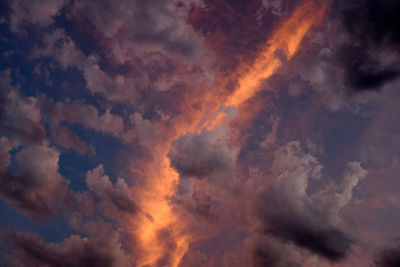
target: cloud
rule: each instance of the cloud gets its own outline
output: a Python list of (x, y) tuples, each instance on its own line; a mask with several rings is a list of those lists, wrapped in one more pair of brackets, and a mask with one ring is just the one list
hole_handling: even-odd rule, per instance
[(58, 211), (62, 203), (65, 199), (66, 195), (68, 181), (59, 174), (58, 170), (59, 152), (46, 144), (33, 144), (25, 147), (19, 152), (15, 153), (15, 161), (18, 165), (17, 169), (11, 171), (3, 168), (10, 164), (10, 157), (9, 152), (13, 147), (11, 141), (4, 137), (2, 137), (0, 145), (1, 145), (2, 158), (7, 159), (2, 164), (0, 180), (0, 196), (5, 199), (23, 213), (35, 219), (40, 220)]
[(374, 263), (376, 267), (393, 267), (400, 266), (400, 245), (395, 245), (397, 246), (388, 247), (383, 249), (379, 252), (377, 254), (375, 257)]
[(92, 105), (82, 103), (78, 101), (68, 102), (70, 103), (60, 102), (55, 102), (53, 99), (42, 96), (40, 100), (41, 111), (49, 122), (56, 125), (62, 122), (67, 122), (73, 124), (75, 123), (80, 124), (89, 129), (93, 129), (104, 134), (108, 134), (118, 136), (123, 132), (124, 128), (122, 117), (112, 114), (109, 108), (106, 109), (103, 114), (99, 114), (99, 110)]
[(116, 75), (112, 77), (102, 70), (101, 70), (97, 61), (99, 61), (94, 57), (88, 57), (88, 63), (83, 66), (82, 71), (88, 87), (90, 91), (94, 94), (100, 94), (106, 97), (110, 101), (123, 102), (127, 102), (131, 101), (131, 104), (137, 97), (137, 92), (136, 88), (137, 82), (128, 75)]
[(343, 207), (348, 204), (352, 197), (352, 190), (356, 187), (360, 180), (365, 178), (367, 174), (366, 170), (362, 168), (359, 162), (350, 162), (347, 167), (343, 175), (343, 179), (341, 184), (342, 192), (335, 194), (335, 212), (337, 212)]
[(88, 145), (75, 134), (69, 128), (61, 126), (53, 126), (51, 129), (51, 135), (54, 143), (68, 149), (72, 149), (76, 151), (81, 155), (85, 154), (88, 150)]
[(96, 201), (100, 205), (104, 212), (110, 216), (115, 216), (119, 212), (134, 214), (137, 210), (136, 204), (134, 202), (131, 196), (130, 190), (125, 182), (122, 178), (118, 178), (114, 186), (104, 171), (103, 165), (99, 165), (94, 169), (87, 172), (86, 178), (86, 182), (90, 192), (94, 194)]
[(269, 236), (263, 236), (261, 239), (256, 241), (255, 249), (253, 247), (252, 258), (252, 266), (257, 267), (262, 267), (266, 266), (271, 267), (298, 267), (302, 266), (300, 263), (300, 254), (297, 252), (295, 247), (289, 243), (284, 243), (277, 239), (273, 237)]
[(270, 187), (261, 191), (256, 200), (256, 210), (259, 217), (263, 223), (264, 234), (273, 236), (286, 242), (292, 242), (298, 246), (327, 259), (334, 262), (345, 258), (353, 241), (337, 224), (332, 218), (332, 214), (330, 214), (313, 202), (308, 196), (306, 191), (309, 179), (316, 179), (320, 177), (321, 166), (313, 156), (302, 153), (299, 142), (291, 142), (281, 148), (275, 152), (272, 169), (278, 180)]
[(13, 266), (74, 266), (89, 267), (93, 266), (106, 267), (123, 267), (130, 266), (131, 262), (131, 258), (121, 247), (121, 243), (113, 236), (103, 236), (92, 239), (79, 237), (78, 235), (73, 235), (58, 244), (52, 243), (46, 244), (33, 234), (14, 231), (15, 230), (6, 230), (1, 233), (0, 241), (8, 250), (5, 255), (5, 262)]
[[(340, 264), (355, 249), (353, 237), (369, 238), (358, 234), (365, 230), (350, 232), (346, 225), (347, 213), (371, 215), (357, 210), (360, 201), (351, 201), (365, 193), (355, 189), (368, 173), (362, 166), (385, 168), (393, 163), (390, 180), (384, 179), (387, 171), (374, 172), (384, 186), (365, 182), (371, 189), (367, 193), (385, 195), (386, 199), (375, 206), (392, 204), (383, 211), (374, 211), (372, 200), (361, 203), (364, 210), (372, 208), (376, 221), (365, 220), (368, 230), (385, 229), (385, 234), (396, 227), (385, 217), (397, 203), (395, 176), (398, 164), (396, 121), (395, 110), (388, 112), (392, 122), (371, 125), (372, 135), (377, 136), (380, 128), (391, 133), (389, 137), (365, 143), (366, 162), (357, 162), (357, 140), (343, 139), (343, 122), (352, 124), (350, 134), (367, 139), (364, 131), (352, 131), (371, 118), (348, 117), (348, 113), (333, 113), (322, 111), (320, 103), (329, 99), (337, 108), (345, 106), (356, 109), (348, 99), (347, 93), (379, 90), (398, 78), (399, 70), (397, 17), (399, 4), (392, 0), (379, 4), (374, 0), (318, 1), (330, 4), (323, 25), (310, 31), (297, 54), (261, 86), (266, 90), (239, 109), (251, 117), (252, 123), (237, 119), (221, 134), (219, 129), (198, 134), (188, 133), (202, 116), (211, 112), (233, 90), (241, 71), (248, 72), (248, 66), (273, 30), (299, 1), (274, 0), (252, 1), (231, 1), (125, 0), (29, 1), (11, 0), (10, 26), (13, 32), (40, 28), (34, 55), (13, 54), (6, 59), (15, 66), (28, 60), (22, 69), (30, 86), (20, 91), (12, 88), (10, 70), (0, 77), (0, 84), (4, 89), (0, 95), (1, 112), (0, 163), (0, 196), (22, 213), (37, 220), (59, 212), (72, 229), (87, 234), (88, 238), (74, 235), (58, 244), (47, 244), (30, 234), (8, 232), (9, 262), (29, 266), (62, 265), (133, 266), (118, 240), (130, 239), (133, 225), (139, 224), (143, 214), (145, 229), (154, 229), (154, 243), (170, 246), (158, 264), (172, 260), (172, 251), (185, 252), (181, 243), (190, 242), (184, 262), (207, 266), (248, 266), (250, 257), (254, 266), (300, 266), (310, 259), (323, 264)], [(91, 145), (73, 129), (77, 125), (96, 134), (88, 137), (102, 148), (105, 142), (97, 142), (98, 133), (116, 137), (115, 141), (128, 143), (130, 173), (122, 175), (128, 180), (107, 175), (104, 166), (114, 168), (109, 161), (100, 166), (96, 158), (87, 158)], [(58, 100), (42, 95), (30, 97), (21, 94), (33, 86), (41, 91), (41, 77), (30, 75), (29, 63), (40, 64), (39, 71), (49, 66), (54, 84), (80, 72), (90, 93), (60, 92), (86, 98)], [(83, 159), (79, 167), (95, 162), (99, 166), (86, 172), (87, 191), (73, 191), (58, 171), (60, 152), (52, 144), (77, 151), (81, 155), (76, 159), (68, 157), (68, 163)], [(134, 201), (144, 195), (150, 195), (149, 202), (160, 200), (166, 209), (147, 212), (147, 201)], [(307, 150), (320, 155), (326, 166), (325, 170), (314, 155), (304, 152), (300, 142), (291, 142), (272, 152), (288, 139), (309, 142)], [(215, 50), (216, 61), (211, 63), (213, 59), (208, 48)], [(253, 242), (250, 253), (245, 243), (248, 239)], [(327, 185), (321, 194), (314, 189)], [(260, 103), (260, 109), (255, 111), (253, 103)], [(341, 177), (337, 167), (346, 168)], [(139, 246), (138, 239), (127, 245)], [(155, 252), (156, 246), (143, 246)], [(350, 142), (353, 154), (347, 154)], [(169, 146), (168, 160), (163, 158)]]
[(104, 37), (110, 40), (112, 54), (116, 61), (122, 63), (130, 59), (134, 56), (143, 53), (162, 52), (174, 57), (178, 57), (182, 59), (188, 59), (195, 58), (201, 53), (202, 47), (201, 41), (186, 22), (186, 14), (192, 5), (201, 5), (203, 1), (191, 1), (181, 2), (173, 0), (169, 1), (152, 0), (144, 2), (123, 0), (113, 1), (108, 0), (99, 2), (90, 0), (84, 0), (75, 5), (77, 14), (88, 14), (94, 25)]
[(236, 154), (228, 148), (227, 144), (220, 140), (214, 138), (211, 134), (204, 133), (200, 135), (196, 134), (189, 134), (181, 137), (177, 140), (173, 142), (169, 155), (171, 162), (171, 166), (177, 170), (182, 179), (189, 178), (206, 179), (215, 183), (224, 183), (233, 177), (233, 171)]
[(87, 56), (83, 54), (76, 45), (74, 41), (66, 34), (64, 30), (60, 29), (56, 29), (44, 35), (42, 39), (43, 45), (35, 47), (33, 54), (31, 55), (32, 59), (35, 59), (43, 57), (52, 57), (52, 59), (59, 63), (63, 69), (67, 69), (72, 67), (83, 68), (88, 60)]
[(137, 95), (136, 85), (141, 79), (134, 79), (129, 75), (121, 75), (119, 74), (111, 75), (102, 70), (99, 65), (99, 57), (95, 55), (86, 56), (76, 45), (74, 41), (61, 29), (57, 29), (45, 35), (43, 39), (44, 46), (38, 47), (35, 50), (33, 54), (33, 58), (37, 58), (50, 57), (61, 65), (64, 70), (74, 67), (81, 71), (83, 76), (86, 81), (87, 87), (92, 94), (99, 94), (103, 96), (108, 100), (112, 102), (133, 102)]
[(280, 16), (287, 15), (288, 8), (288, 4), (286, 0), (263, 0), (262, 3), (262, 8), (267, 10), (273, 14), (273, 15)]
[(39, 143), (45, 141), (46, 134), (41, 122), (41, 112), (36, 98), (32, 97), (27, 97), (21, 94), (16, 89), (12, 89), (6, 92), (2, 91), (0, 94), (2, 94), (2, 102), (0, 102), (1, 113), (5, 115), (2, 119), (0, 125), (1, 129), (7, 133), (24, 141)]
[(77, 101), (69, 102), (56, 102), (52, 99), (42, 95), (38, 97), (27, 97), (20, 93), (17, 89), (12, 88), (7, 91), (1, 91), (0, 102), (0, 113), (4, 114), (0, 124), (0, 130), (6, 135), (18, 140), (22, 144), (27, 144), (34, 143), (39, 144), (45, 142), (46, 138), (46, 132), (43, 125), (44, 122), (50, 122), (50, 133), (55, 143), (66, 148), (72, 148), (82, 154), (86, 152), (88, 148), (87, 144), (68, 128), (60, 125), (63, 121), (72, 124), (80, 124), (89, 129), (93, 129), (101, 133), (120, 137), (124, 130), (124, 126), (122, 118), (111, 113), (110, 109), (106, 108), (104, 112), (100, 114), (99, 110), (94, 106)]
[(17, 0), (15, 1), (11, 1), (10, 7), (12, 11), (10, 18), (10, 27), (13, 32), (20, 32), (21, 28), (21, 24), (26, 23), (35, 24), (41, 26), (46, 26), (53, 23), (53, 18), (57, 15), (64, 4), (65, 0), (33, 0), (29, 1), (21, 0)]
[(345, 82), (353, 91), (376, 90), (381, 88), (387, 83), (396, 79), (400, 75), (400, 70), (397, 66), (399, 62), (399, 55), (398, 50), (400, 43), (400, 32), (397, 26), (399, 22), (400, 8), (399, 2), (395, 0), (390, 0), (382, 2), (373, 0), (363, 0), (359, 1), (353, 0), (351, 1), (338, 1), (332, 5), (339, 19), (343, 23), (345, 31), (348, 37), (337, 52), (337, 55), (342, 66), (345, 70)]

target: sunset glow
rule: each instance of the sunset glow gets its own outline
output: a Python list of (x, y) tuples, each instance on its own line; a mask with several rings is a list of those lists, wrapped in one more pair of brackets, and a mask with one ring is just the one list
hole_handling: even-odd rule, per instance
[(400, 163), (400, 0), (394, 0), (102, 0), (3, 0), (0, 6), (0, 266), (17, 267), (220, 267), (400, 267)]

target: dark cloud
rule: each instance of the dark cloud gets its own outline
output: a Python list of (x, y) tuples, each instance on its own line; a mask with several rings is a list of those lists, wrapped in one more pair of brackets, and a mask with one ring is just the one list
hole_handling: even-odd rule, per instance
[(400, 21), (399, 17), (400, 13), (400, 3), (395, 0), (388, 0), (384, 1), (374, 0), (355, 0), (345, 1), (343, 0), (338, 2), (341, 10), (344, 24), (348, 31), (359, 38), (367, 38), (365, 41), (375, 42), (376, 44), (399, 45), (400, 43)]
[[(334, 9), (348, 36), (337, 53), (340, 62), (345, 71), (345, 82), (353, 91), (378, 90), (387, 83), (399, 77), (400, 71), (398, 64), (400, 60), (399, 56), (400, 42), (400, 2), (393, 0), (382, 1), (376, 0), (352, 0), (350, 1), (336, 1), (333, 5)], [(392, 58), (396, 60), (390, 59), (382, 53), (390, 53)]]
[(291, 241), (300, 247), (306, 248), (312, 252), (328, 259), (332, 261), (336, 261), (344, 258), (347, 254), (353, 241), (341, 229), (335, 226), (328, 220), (329, 216), (310, 203), (306, 202), (300, 211), (290, 203), (291, 199), (283, 199), (282, 194), (279, 190), (274, 189), (263, 193), (258, 201), (259, 205), (259, 209), (266, 223), (265, 233), (270, 234), (286, 241)]
[(280, 148), (275, 154), (272, 170), (279, 175), (279, 179), (270, 187), (261, 191), (256, 200), (256, 211), (263, 224), (263, 230), (265, 235), (270, 235), (280, 239), (286, 242), (291, 242), (331, 261), (337, 261), (345, 258), (353, 241), (342, 229), (337, 226), (334, 220), (334, 215), (315, 204), (308, 196), (306, 191), (309, 179), (319, 179), (321, 167), (313, 156), (303, 153), (298, 142), (292, 142)]
[(343, 47), (339, 52), (339, 58), (341, 62), (346, 69), (346, 77), (345, 84), (350, 87), (355, 91), (373, 90), (377, 90), (387, 83), (397, 78), (400, 73), (396, 66), (382, 66), (382, 63), (370, 56), (366, 48), (362, 46), (349, 46), (347, 47)]
[(56, 266), (65, 267), (69, 266), (86, 267), (98, 266), (101, 267), (124, 267), (129, 266), (129, 258), (121, 248), (119, 243), (111, 238), (99, 238), (95, 240), (84, 238), (74, 235), (58, 244), (51, 243), (46, 244), (33, 234), (18, 232), (11, 230), (7, 230), (2, 233), (0, 237), (1, 244), (7, 248), (4, 256), (6, 264), (10, 264), (9, 266), (35, 267), (44, 266)]
[(376, 267), (396, 267), (400, 266), (400, 244), (396, 245), (398, 246), (389, 247), (382, 250), (377, 254), (374, 263)]
[(182, 178), (192, 177), (200, 179), (205, 179), (203, 178), (226, 180), (233, 176), (233, 162), (232, 153), (225, 143), (212, 140), (212, 137), (206, 134), (199, 135), (195, 134), (189, 134), (184, 136), (183, 136), (173, 143), (169, 155), (172, 167), (176, 169)]

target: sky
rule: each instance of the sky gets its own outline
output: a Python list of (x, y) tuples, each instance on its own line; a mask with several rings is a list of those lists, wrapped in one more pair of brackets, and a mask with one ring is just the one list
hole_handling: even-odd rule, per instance
[(355, 267), (400, 267), (400, 89), (400, 1), (394, 0), (0, 0), (0, 266), (11, 267), (248, 267)]

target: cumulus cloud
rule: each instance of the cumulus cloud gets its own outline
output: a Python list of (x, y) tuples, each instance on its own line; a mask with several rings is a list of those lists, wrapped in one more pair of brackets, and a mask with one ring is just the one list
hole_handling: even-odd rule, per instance
[(138, 210), (132, 198), (130, 191), (126, 182), (122, 178), (118, 178), (114, 186), (104, 171), (103, 165), (99, 165), (94, 169), (87, 172), (86, 181), (89, 191), (93, 193), (97, 203), (100, 205), (104, 212), (110, 216), (115, 216), (120, 212), (133, 214)]
[(88, 150), (89, 146), (67, 127), (59, 125), (65, 121), (72, 124), (80, 124), (89, 129), (93, 129), (103, 134), (112, 135), (119, 138), (124, 130), (124, 126), (122, 118), (111, 113), (108, 107), (102, 114), (94, 105), (85, 104), (78, 101), (68, 102), (55, 102), (54, 100), (43, 95), (38, 97), (28, 97), (22, 94), (16, 88), (12, 88), (6, 91), (1, 91), (0, 108), (0, 112), (4, 114), (0, 124), (0, 130), (6, 135), (18, 140), (23, 144), (37, 143), (38, 144), (43, 143), (46, 139), (46, 132), (43, 125), (44, 122), (50, 122), (50, 134), (55, 143), (66, 148), (72, 148), (82, 154)]
[(12, 143), (4, 137), (1, 138), (1, 146), (2, 158), (5, 159), (2, 165), (0, 180), (0, 196), (5, 199), (23, 213), (35, 219), (43, 219), (47, 216), (57, 212), (66, 195), (68, 181), (59, 174), (58, 170), (59, 152), (46, 144), (35, 144), (24, 147), (21, 151), (16, 153), (15, 160), (18, 165), (17, 169), (11, 171), (5, 168), (9, 165), (10, 161), (9, 151), (13, 148)]
[(302, 153), (299, 142), (292, 142), (281, 148), (275, 153), (272, 169), (275, 173), (277, 180), (274, 184), (266, 189), (261, 191), (256, 200), (256, 209), (259, 217), (263, 223), (264, 233), (267, 235), (271, 235), (286, 242), (292, 242), (298, 246), (327, 259), (333, 261), (337, 261), (343, 259), (347, 254), (353, 241), (343, 229), (332, 218), (332, 214), (330, 214), (311, 200), (307, 194), (307, 188), (309, 179), (316, 179), (320, 177), (322, 167), (318, 162), (316, 158), (311, 155)]
[(10, 7), (12, 11), (10, 18), (10, 27), (12, 31), (17, 32), (21, 31), (21, 24), (26, 23), (35, 24), (41, 26), (46, 26), (52, 23), (54, 17), (58, 14), (60, 10), (63, 6), (65, 2), (64, 0), (44, 0), (46, 1), (38, 0), (27, 1), (25, 0), (17, 0), (15, 1), (11, 1), (11, 5)]
[[(86, 81), (87, 87), (92, 94), (98, 94), (103, 96), (110, 101), (123, 102), (131, 102), (137, 97), (137, 90), (135, 89), (138, 82), (129, 75), (123, 75), (119, 74), (111, 75), (102, 70), (99, 65), (99, 58), (95, 55), (86, 56), (76, 45), (74, 41), (61, 29), (57, 29), (45, 35), (43, 39), (44, 46), (36, 48), (32, 58), (37, 58), (50, 57), (61, 65), (65, 70), (69, 68), (74, 67), (81, 71), (83, 76)], [(137, 80), (140, 81), (139, 77)]]
[(46, 118), (50, 123), (59, 124), (62, 122), (67, 122), (72, 124), (76, 123), (82, 125), (86, 128), (93, 129), (102, 133), (118, 136), (124, 131), (124, 127), (122, 118), (111, 113), (110, 109), (106, 109), (103, 114), (100, 114), (99, 110), (92, 105), (82, 103), (78, 101), (74, 101), (69, 103), (59, 102), (55, 102), (53, 99), (42, 96), (40, 100), (41, 109)]
[(161, 52), (166, 53), (172, 56), (177, 56), (183, 58), (196, 58), (202, 49), (202, 45), (201, 41), (186, 22), (186, 14), (192, 5), (201, 5), (202, 1), (195, 0), (182, 2), (173, 0), (169, 1), (152, 0), (147, 2), (125, 0), (111, 1), (107, 0), (101, 2), (88, 0), (77, 2), (76, 7), (78, 14), (84, 11), (92, 18), (92, 22), (103, 35), (111, 40), (111, 48), (112, 54), (117, 61), (122, 63), (136, 55), (142, 53)]
[(0, 129), (24, 141), (39, 143), (45, 140), (46, 134), (41, 122), (42, 118), (40, 108), (37, 99), (34, 97), (27, 97), (23, 95), (15, 89), (12, 89), (6, 92), (2, 91), (3, 99), (1, 104), (0, 102), (1, 113), (4, 114), (0, 125)]
[(232, 193), (234, 190), (234, 182), (235, 178), (234, 169), (237, 155), (237, 151), (229, 147), (226, 142), (215, 133), (206, 131), (200, 134), (187, 134), (174, 141), (168, 154), (171, 161), (171, 166), (179, 173), (180, 179), (173, 202), (183, 207), (194, 216), (198, 219), (204, 220), (208, 223), (214, 224), (218, 222), (220, 213), (224, 212), (221, 206), (223, 201), (220, 197), (217, 192), (226, 191)]
[(67, 149), (72, 149), (76, 151), (80, 154), (84, 154), (88, 151), (89, 147), (80, 137), (72, 132), (72, 130), (66, 127), (60, 126), (53, 126), (51, 129), (51, 135), (53, 140), (55, 144), (62, 146)]
[(179, 173), (182, 179), (189, 178), (206, 179), (217, 184), (226, 182), (233, 177), (234, 165), (236, 154), (228, 147), (226, 143), (221, 140), (215, 139), (212, 134), (204, 133), (200, 135), (196, 134), (189, 134), (181, 137), (176, 141), (173, 144), (169, 154), (171, 160), (171, 164)]
[(64, 30), (60, 29), (56, 29), (44, 35), (42, 39), (43, 45), (36, 47), (31, 57), (34, 59), (44, 57), (50, 57), (54, 60), (60, 64), (63, 69), (67, 69), (73, 67), (82, 68), (85, 64), (88, 59), (86, 55), (78, 48), (73, 40), (66, 34)]
[(132, 265), (132, 259), (121, 246), (121, 244), (114, 235), (109, 237), (104, 236), (91, 239), (74, 235), (71, 236), (60, 243), (52, 243), (46, 244), (36, 236), (30, 233), (19, 232), (11, 230), (6, 230), (1, 233), (0, 240), (1, 244), (7, 247), (7, 251), (4, 256), (6, 266), (72, 266), (89, 267), (93, 266), (106, 267), (124, 267)]

